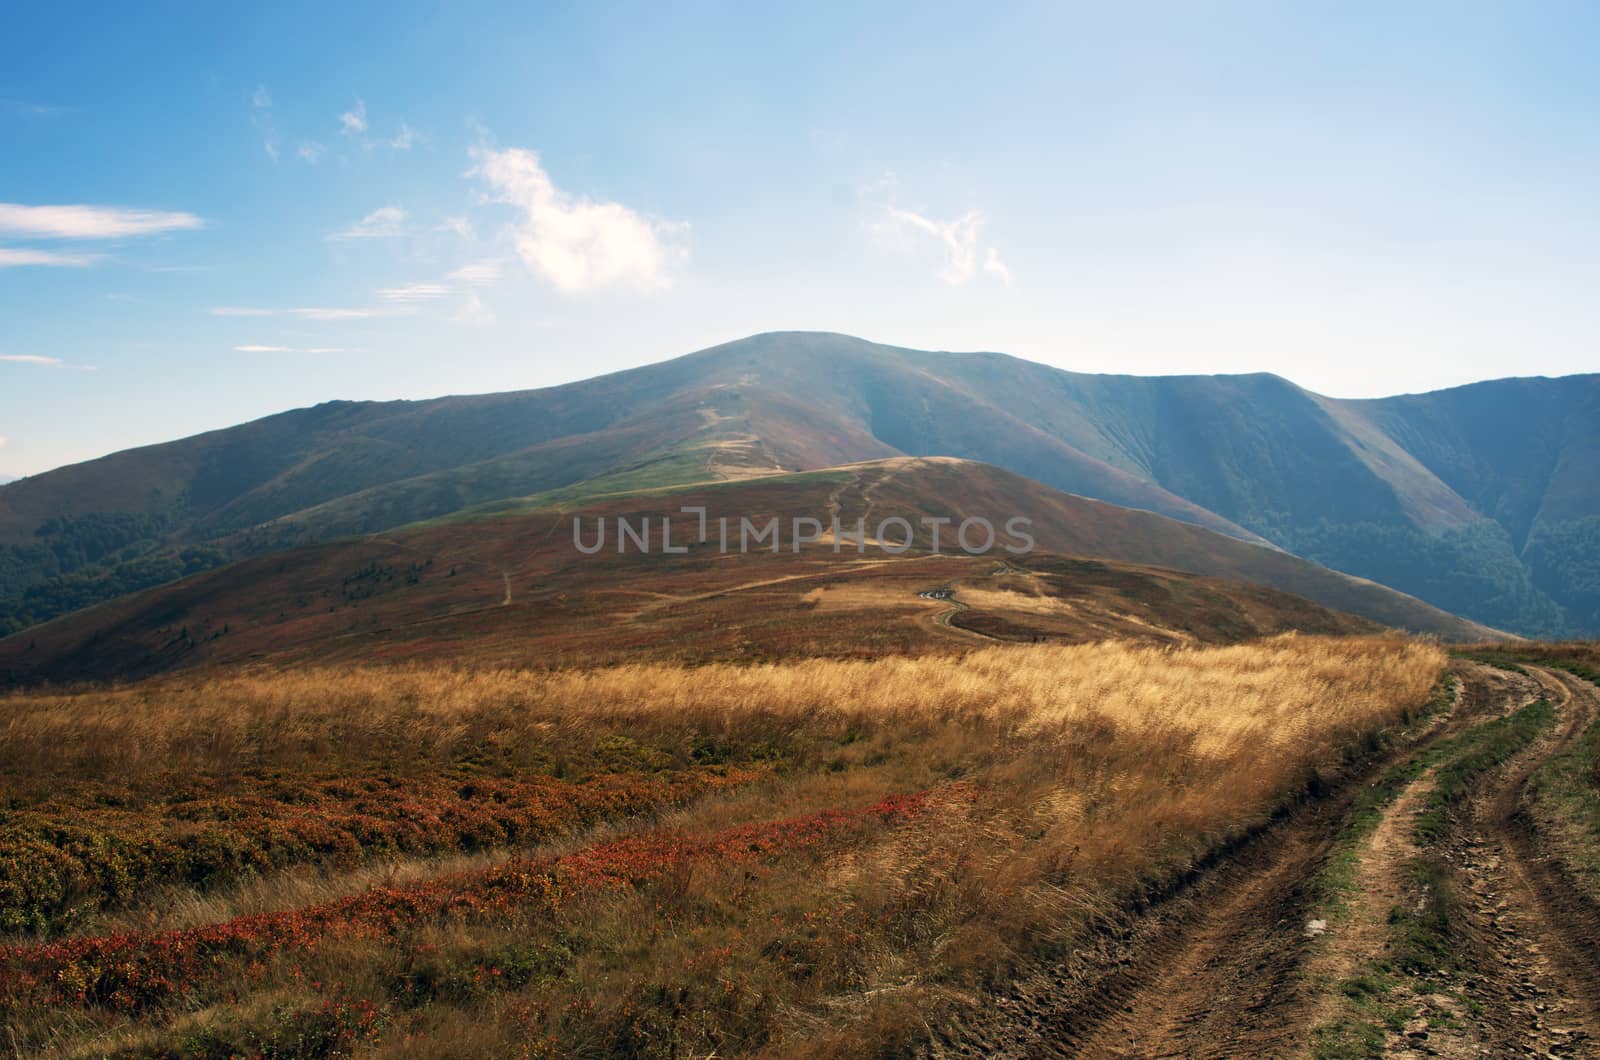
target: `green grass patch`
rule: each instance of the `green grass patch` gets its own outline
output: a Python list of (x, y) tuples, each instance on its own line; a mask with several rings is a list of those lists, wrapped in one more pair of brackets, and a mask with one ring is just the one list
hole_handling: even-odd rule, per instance
[[(1315, 902), (1336, 918), (1348, 910), (1349, 898), (1357, 890), (1356, 877), (1360, 845), (1377, 827), (1387, 806), (1431, 765), (1435, 757), (1434, 752), (1422, 752), (1392, 767), (1358, 793), (1343, 822), (1332, 852), (1314, 882)], [(1446, 673), (1416, 720), (1422, 720), (1451, 708), (1459, 691), (1459, 680), (1455, 675)]]
[(1456, 901), (1443, 866), (1430, 858), (1422, 857), (1413, 860), (1407, 867), (1416, 898), (1412, 904), (1392, 909), (1389, 920), (1392, 954), (1387, 963), (1391, 969), (1413, 975), (1428, 976), (1455, 969), (1457, 963), (1450, 930), (1456, 906)]
[(1319, 1026), (1313, 1033), (1312, 1056), (1317, 1060), (1365, 1060), (1384, 1056), (1387, 1029), (1402, 1029), (1409, 1012), (1388, 1000), (1397, 983), (1389, 972), (1373, 969), (1336, 984), (1346, 1003), (1347, 1013), (1339, 1019)]
[(1475, 782), (1489, 770), (1502, 763), (1527, 746), (1555, 721), (1554, 706), (1542, 699), (1509, 715), (1483, 723), (1449, 741), (1436, 750), (1444, 759), (1426, 805), (1416, 820), (1414, 834), (1418, 843), (1425, 846), (1437, 842), (1447, 831), (1455, 811), (1466, 798)]
[[(1452, 929), (1457, 905), (1446, 866), (1426, 853), (1408, 863), (1409, 901), (1389, 912), (1387, 954), (1336, 986), (1344, 1001), (1344, 1014), (1314, 1030), (1311, 1054), (1319, 1060), (1349, 1060), (1384, 1056), (1387, 1033), (1400, 1031), (1415, 1014), (1415, 1000), (1402, 995), (1401, 987), (1406, 978), (1431, 979), (1458, 967)], [(1386, 806), (1427, 770), (1437, 766), (1436, 782), (1414, 825), (1414, 837), (1423, 848), (1441, 838), (1478, 778), (1522, 749), (1555, 721), (1554, 706), (1543, 699), (1504, 717), (1484, 722), (1394, 766), (1359, 795), (1343, 826), (1335, 851), (1317, 880), (1319, 893), (1339, 911), (1355, 890), (1359, 843), (1376, 828)], [(1600, 745), (1600, 728), (1594, 737)]]
[(1562, 831), (1573, 840), (1573, 849), (1566, 851), (1568, 867), (1586, 891), (1600, 901), (1600, 719), (1589, 725), (1579, 738), (1541, 767), (1532, 778), (1529, 790), (1533, 803), (1567, 827)]
[(1490, 666), (1499, 669), (1525, 675), (1526, 670), (1520, 661), (1507, 652), (1492, 650), (1458, 650), (1451, 653), (1453, 657)]
[[(1319, 1060), (1351, 1060), (1384, 1057), (1387, 1032), (1400, 1032), (1417, 1013), (1414, 999), (1401, 995), (1402, 977), (1430, 978), (1457, 968), (1451, 928), (1457, 904), (1444, 867), (1430, 858), (1420, 856), (1407, 865), (1415, 896), (1412, 901), (1391, 911), (1388, 924), (1390, 945), (1388, 955), (1367, 965), (1359, 974), (1336, 984), (1345, 1004), (1345, 1014), (1314, 1029), (1311, 1055)], [(1431, 1026), (1439, 1017), (1429, 1016)]]

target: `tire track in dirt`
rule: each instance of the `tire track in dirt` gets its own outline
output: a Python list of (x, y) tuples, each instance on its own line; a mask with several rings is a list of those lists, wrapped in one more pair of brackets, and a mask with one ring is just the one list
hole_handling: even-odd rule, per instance
[(1258, 833), (1243, 839), (1135, 909), (1106, 911), (1087, 930), (1086, 942), (1060, 965), (1027, 978), (969, 1025), (954, 1027), (931, 1051), (937, 1056), (1052, 1057), (1264, 1056), (1292, 1054), (1299, 1039), (1284, 1009), (1305, 1006), (1300, 968), (1309, 885), (1363, 781), (1411, 751), (1413, 744), (1374, 763), (1325, 798), (1304, 803)]
[[(1339, 985), (1375, 972), (1390, 953), (1393, 942), (1393, 915), (1396, 910), (1423, 911), (1430, 896), (1421, 891), (1414, 872), (1425, 852), (1416, 839), (1417, 819), (1435, 791), (1440, 763), (1436, 762), (1410, 781), (1384, 808), (1370, 835), (1356, 846), (1350, 892), (1345, 907), (1328, 910), (1329, 928), (1306, 962), (1306, 976), (1319, 993), (1306, 1023), (1308, 1045), (1314, 1042), (1317, 1028), (1331, 1028), (1351, 1015)], [(1479, 1056), (1487, 1039), (1481, 1018), (1470, 1016), (1463, 982), (1441, 994), (1439, 981), (1397, 979), (1386, 1002), (1391, 1012), (1408, 1012), (1410, 1018), (1380, 1031), (1385, 1055)], [(1482, 666), (1463, 667), (1462, 714), (1467, 717), (1505, 716), (1544, 697), (1544, 682)]]
[(938, 1056), (1226, 1057), (1298, 1055), (1309, 1049), (1312, 1028), (1326, 1009), (1325, 987), (1379, 953), (1391, 900), (1405, 895), (1410, 820), (1431, 789), (1432, 771), (1413, 780), (1390, 805), (1363, 849), (1357, 910), (1338, 927), (1340, 942), (1314, 941), (1307, 930), (1317, 881), (1363, 782), (1488, 715), (1502, 714), (1538, 697), (1535, 682), (1475, 664), (1461, 665), (1462, 693), (1454, 709), (1425, 728), (1403, 747), (1320, 800), (1310, 801), (1255, 838), (1245, 841), (1140, 910), (1105, 914), (1086, 946), (1058, 968), (1031, 976), (969, 1025), (954, 1027), (933, 1044)]
[[(1529, 667), (1559, 711), (1557, 726), (1490, 776), (1442, 855), (1454, 877), (1473, 978), (1460, 985), (1483, 1009), (1472, 1027), (1480, 1053), (1600, 1057), (1600, 906), (1566, 876), (1565, 868), (1541, 840), (1526, 800), (1528, 782), (1537, 769), (1576, 738), (1600, 711), (1600, 695), (1593, 686), (1567, 674)], [(1470, 1050), (1455, 1048), (1464, 1034), (1445, 1034), (1425, 1053), (1471, 1055)]]

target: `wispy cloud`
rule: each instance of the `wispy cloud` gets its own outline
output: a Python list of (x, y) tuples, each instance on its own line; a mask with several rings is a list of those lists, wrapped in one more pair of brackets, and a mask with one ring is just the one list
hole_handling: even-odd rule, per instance
[(450, 293), (450, 289), (444, 285), (436, 283), (415, 283), (392, 288), (384, 288), (377, 291), (378, 296), (386, 302), (403, 303), (414, 303), (434, 300)]
[(368, 136), (371, 125), (364, 100), (357, 98), (354, 107), (338, 115), (341, 134), (359, 144), (362, 149), (369, 151), (381, 146), (398, 151), (406, 151), (427, 138), (402, 120), (394, 137)]
[(392, 238), (408, 234), (407, 224), (409, 217), (407, 211), (397, 206), (386, 206), (373, 211), (348, 228), (329, 234), (329, 239), (340, 240), (378, 238)]
[(46, 366), (58, 366), (65, 363), (58, 358), (39, 355), (25, 354), (13, 354), (9, 355), (0, 355), (0, 362), (4, 362)]
[(320, 142), (309, 140), (300, 142), (296, 152), (297, 157), (310, 164), (315, 165), (322, 159), (327, 149)]
[(492, 284), (498, 281), (501, 275), (499, 263), (491, 261), (485, 261), (466, 265), (449, 272), (447, 278), (461, 284), (469, 286), (482, 286)]
[(107, 239), (201, 228), (204, 222), (193, 213), (156, 211), (85, 205), (30, 206), (16, 203), (0, 203), (0, 233), (33, 238), (68, 239)]
[(100, 255), (90, 254), (70, 254), (38, 249), (0, 247), (0, 268), (29, 266), (82, 267), (90, 265), (100, 259)]
[(339, 347), (296, 347), (277, 345), (245, 344), (232, 347), (236, 352), (247, 353), (290, 353), (313, 354), (333, 354), (355, 352), (361, 352), (359, 348)]
[(688, 225), (653, 220), (617, 202), (599, 202), (558, 190), (533, 151), (522, 149), (494, 150), (480, 147), (473, 152), (476, 164), (470, 173), (488, 185), (487, 199), (516, 207), (523, 215), (512, 230), (518, 254), (528, 266), (564, 292), (574, 293), (607, 287), (629, 287), (641, 290), (658, 290), (670, 285), (672, 270), (688, 258), (683, 241)]
[(352, 307), (301, 307), (278, 309), (251, 307), (223, 306), (209, 309), (211, 315), (223, 317), (256, 317), (285, 316), (308, 320), (329, 321), (376, 318), (403, 314), (410, 311), (402, 306)]
[(461, 301), (457, 310), (450, 318), (453, 322), (477, 326), (482, 326), (492, 323), (495, 318), (493, 311), (486, 305), (476, 291), (468, 291)]
[(385, 307), (304, 307), (284, 310), (284, 314), (310, 320), (327, 321), (374, 318), (393, 315), (403, 311), (399, 308)]
[(1009, 267), (1000, 259), (997, 249), (989, 246), (986, 251), (982, 268), (985, 272), (995, 276), (1008, 287), (1011, 285), (1011, 273)]
[(272, 97), (265, 85), (258, 85), (251, 96), (252, 124), (264, 135), (263, 148), (275, 164), (280, 160), (280, 150), (272, 115)]
[(339, 116), (342, 131), (345, 135), (356, 136), (364, 134), (368, 127), (365, 102), (358, 98), (355, 103), (354, 107)]
[(71, 112), (74, 108), (61, 105), (41, 104), (30, 101), (6, 98), (0, 100), (0, 109), (7, 110), (26, 117), (48, 117)]
[(942, 260), (937, 274), (948, 285), (963, 285), (974, 279), (981, 265), (982, 270), (1009, 285), (1011, 278), (1009, 270), (994, 247), (985, 247), (980, 260), (979, 238), (984, 222), (982, 211), (972, 210), (950, 221), (938, 221), (913, 211), (889, 205), (872, 229), (882, 245), (904, 253), (917, 254), (932, 240), (931, 246)]

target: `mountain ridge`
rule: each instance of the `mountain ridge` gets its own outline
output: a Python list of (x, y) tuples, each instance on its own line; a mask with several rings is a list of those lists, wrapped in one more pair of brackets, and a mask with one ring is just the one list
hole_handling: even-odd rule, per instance
[(400, 525), (607, 481), (681, 483), (739, 478), (898, 456), (949, 455), (1001, 466), (1060, 490), (1169, 516), (1246, 541), (1263, 542), (1393, 587), (1490, 625), (1531, 633), (1600, 631), (1600, 376), (1508, 379), (1395, 398), (1339, 399), (1314, 394), (1275, 374), (1150, 377), (1072, 373), (1005, 354), (910, 350), (824, 332), (774, 332), (726, 343), (660, 362), (551, 388), (395, 402), (331, 402), (34, 476), (0, 489), (0, 597), (25, 621), (49, 616), (23, 597), (77, 599), (78, 584), (135, 564), (128, 585), (173, 571), (138, 567), (189, 550), (186, 567)]

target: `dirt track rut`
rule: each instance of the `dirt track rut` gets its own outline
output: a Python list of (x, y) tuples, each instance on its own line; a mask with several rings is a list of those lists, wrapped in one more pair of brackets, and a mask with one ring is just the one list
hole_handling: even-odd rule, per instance
[(1461, 985), (1484, 1009), (1480, 1018), (1466, 1022), (1460, 1031), (1435, 1034), (1434, 1055), (1546, 1055), (1600, 1057), (1600, 907), (1565, 877), (1563, 868), (1540, 841), (1524, 797), (1528, 780), (1537, 767), (1572, 741), (1596, 715), (1600, 697), (1593, 686), (1560, 672), (1532, 670), (1560, 711), (1556, 728), (1493, 776), (1482, 797), (1474, 801), (1467, 824), (1451, 837), (1445, 855), (1455, 872), (1470, 957), (1471, 979)]
[(1360, 846), (1352, 911), (1322, 928), (1313, 888), (1361, 784), (1432, 742), (1544, 696), (1557, 705), (1556, 728), (1486, 778), (1441, 854), (1454, 877), (1465, 949), (1460, 987), (1443, 1029), (1422, 1033), (1423, 1020), (1388, 1033), (1384, 1050), (1389, 1055), (1600, 1055), (1600, 910), (1572, 889), (1536, 837), (1522, 800), (1529, 775), (1594, 718), (1600, 698), (1593, 687), (1570, 676), (1531, 668), (1528, 677), (1464, 663), (1458, 705), (1410, 745), (1325, 798), (1307, 804), (1138, 911), (1106, 916), (1088, 945), (1059, 967), (1035, 974), (934, 1045), (937, 1056), (1252, 1057), (1309, 1055), (1315, 1028), (1338, 1002), (1333, 984), (1382, 956), (1389, 910), (1410, 899), (1406, 866), (1417, 853), (1409, 824), (1434, 783), (1433, 769), (1419, 774), (1385, 810), (1378, 827)]

